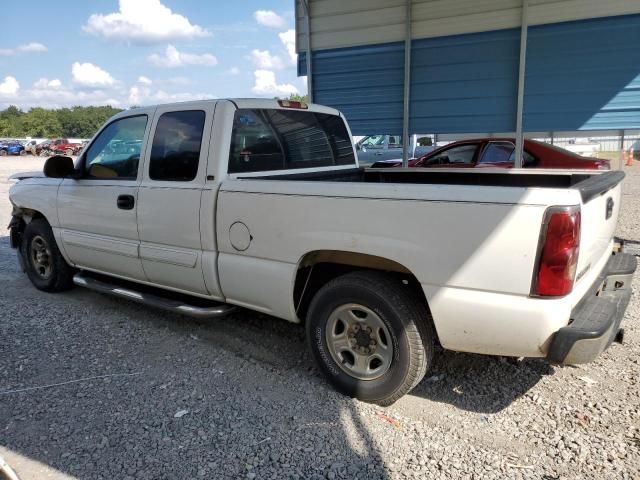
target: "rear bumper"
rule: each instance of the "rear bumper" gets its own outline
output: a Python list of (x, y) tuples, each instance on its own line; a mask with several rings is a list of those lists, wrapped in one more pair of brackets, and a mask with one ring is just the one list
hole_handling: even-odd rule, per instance
[(587, 363), (593, 360), (609, 346), (615, 339), (620, 327), (624, 313), (630, 300), (632, 291), (631, 286), (632, 278), (637, 266), (636, 256), (620, 252), (611, 256), (601, 273), (587, 293), (572, 311), (569, 325), (558, 330), (554, 336), (549, 347), (547, 358), (551, 363), (566, 364), (574, 364)]

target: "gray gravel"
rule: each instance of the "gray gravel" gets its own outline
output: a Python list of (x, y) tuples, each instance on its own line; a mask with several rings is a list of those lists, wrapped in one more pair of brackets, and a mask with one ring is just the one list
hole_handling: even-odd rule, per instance
[[(0, 241), (0, 452), (24, 479), (66, 479), (331, 478), (510, 478), (567, 479), (638, 478), (640, 470), (640, 300), (635, 292), (625, 320), (626, 345), (614, 345), (593, 364), (577, 367), (552, 367), (539, 360), (514, 360), (448, 352), (441, 356), (429, 376), (410, 394), (386, 410), (343, 397), (332, 390), (315, 369), (305, 347), (302, 327), (246, 311), (213, 323), (199, 322), (78, 289), (55, 296), (36, 291), (19, 271), (5, 235)], [(620, 235), (640, 242), (640, 168), (634, 167), (626, 182)], [(0, 172), (3, 179), (10, 170), (38, 169), (41, 159), (3, 159)], [(9, 220), (8, 201), (2, 200), (0, 221)], [(6, 183), (2, 183), (0, 193), (6, 199)], [(3, 392), (45, 386), (21, 392)]]

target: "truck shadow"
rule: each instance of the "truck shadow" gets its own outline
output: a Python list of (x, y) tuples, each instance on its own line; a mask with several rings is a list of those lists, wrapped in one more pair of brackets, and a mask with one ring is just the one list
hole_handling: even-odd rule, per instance
[(80, 289), (52, 296), (35, 290), (18, 268), (5, 236), (0, 241), (0, 305), (0, 338), (11, 339), (0, 343), (0, 451), (22, 478), (80, 479), (91, 478), (151, 479), (222, 478), (346, 478), (389, 479), (386, 455), (393, 455), (381, 449), (381, 441), (357, 403), (333, 391), (314, 370), (305, 348), (303, 327), (242, 310), (227, 318), (208, 324)]
[(508, 407), (532, 388), (546, 375), (553, 375), (555, 368), (542, 359), (518, 359), (461, 353), (449, 351), (441, 351), (436, 357), (434, 364), (421, 383), (412, 391), (411, 395), (437, 402), (446, 403), (463, 410), (479, 413), (496, 413)]

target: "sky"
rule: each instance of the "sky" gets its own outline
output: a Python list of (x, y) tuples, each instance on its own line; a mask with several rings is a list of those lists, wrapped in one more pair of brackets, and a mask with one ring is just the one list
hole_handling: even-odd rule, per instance
[(233, 1), (211, 0), (31, 0), (27, 9), (24, 2), (12, 1), (2, 6), (3, 26), (0, 35), (0, 109), (13, 104), (26, 110), (32, 107), (54, 108), (81, 105), (111, 105), (118, 108), (206, 98), (287, 96), (292, 93), (306, 94), (306, 78), (296, 76), (294, 0), (245, 0)]

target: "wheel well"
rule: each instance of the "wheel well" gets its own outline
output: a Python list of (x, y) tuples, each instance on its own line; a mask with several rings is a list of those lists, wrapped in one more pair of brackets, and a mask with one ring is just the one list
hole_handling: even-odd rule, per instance
[(33, 221), (33, 220), (42, 218), (47, 221), (45, 216), (41, 212), (30, 209), (14, 207), (11, 223), (9, 224), (10, 230), (11, 245), (14, 249), (19, 247), (22, 235), (27, 224)]
[(370, 270), (381, 271), (403, 282), (410, 287), (428, 309), (428, 303), (418, 279), (404, 266), (392, 260), (372, 255), (351, 252), (337, 251), (315, 251), (305, 255), (299, 263), (294, 285), (293, 299), (297, 315), (301, 322), (305, 320), (310, 302), (320, 288), (333, 279), (350, 272), (357, 270)]

